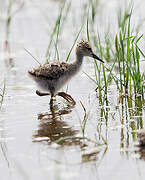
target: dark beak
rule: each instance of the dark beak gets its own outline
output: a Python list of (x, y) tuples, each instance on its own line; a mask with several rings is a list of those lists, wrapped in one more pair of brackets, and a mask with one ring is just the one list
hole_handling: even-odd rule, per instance
[(93, 58), (98, 60), (102, 62), (103, 63), (105, 62), (102, 60), (94, 54), (92, 56)]

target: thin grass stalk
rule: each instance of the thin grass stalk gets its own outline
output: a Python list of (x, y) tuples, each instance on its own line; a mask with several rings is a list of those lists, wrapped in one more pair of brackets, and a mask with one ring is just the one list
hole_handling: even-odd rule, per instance
[[(60, 22), (57, 28), (56, 38), (55, 45), (55, 53), (54, 60), (56, 57), (57, 54), (57, 59), (59, 62), (59, 53), (57, 45), (58, 45), (58, 41), (60, 32), (60, 25), (61, 23), (61, 28), (62, 28), (65, 21), (67, 17), (71, 6), (71, 2), (70, 1), (67, 7), (66, 12), (64, 15), (64, 17), (62, 17), (62, 12), (61, 15)], [(61, 10), (63, 13), (63, 9), (65, 5), (65, 3), (64, 3)]]
[(101, 79), (101, 74), (100, 76), (101, 72), (100, 69), (95, 59), (94, 58), (95, 66), (95, 74), (97, 85), (98, 85), (99, 97), (100, 104), (102, 104), (102, 92)]
[(119, 88), (122, 93), (123, 88), (122, 90), (122, 76), (121, 71), (120, 58), (119, 60), (120, 56), (120, 49), (118, 41), (118, 38), (116, 34), (115, 41), (116, 54), (116, 58), (118, 63), (119, 68), (120, 80), (120, 88)]
[[(100, 103), (102, 106), (102, 92), (101, 79), (101, 66), (102, 68), (101, 62), (99, 66), (98, 65), (96, 60), (94, 61), (97, 68), (98, 74), (99, 75), (95, 78), (98, 78), (98, 86), (99, 84), (98, 88), (99, 92), (99, 97)], [(101, 43), (100, 36), (98, 32), (98, 45), (101, 59), (103, 57), (103, 53), (102, 48), (103, 50)]]
[(103, 74), (105, 87), (105, 93), (107, 96), (107, 82), (105, 69), (104, 65), (102, 65), (103, 67)]
[(92, 24), (96, 23), (95, 22), (95, 20), (97, 9), (99, 2), (98, 0), (90, 0), (89, 3), (90, 1), (91, 10), (91, 14)]
[(61, 5), (60, 11), (58, 15), (57, 19), (55, 23), (55, 25), (52, 32), (50, 36), (50, 40), (47, 48), (45, 56), (46, 56), (46, 61), (47, 63), (50, 57), (50, 50), (53, 40), (55, 34), (57, 33), (57, 37), (56, 40), (57, 40), (60, 29), (60, 24), (62, 16), (63, 11), (65, 6), (65, 0), (62, 6)]
[(54, 59), (58, 59), (56, 60), (59, 61), (59, 53), (57, 45), (57, 42), (54, 42), (55, 48), (55, 54)]
[(72, 51), (78, 39), (80, 34), (82, 31), (84, 24), (85, 23), (83, 23), (74, 41), (72, 47), (71, 47), (69, 52), (65, 61), (67, 62), (68, 61)]
[(57, 59), (59, 62), (59, 54), (57, 44), (58, 46), (58, 40), (60, 29), (60, 24), (61, 18), (60, 16), (60, 20), (57, 27), (56, 38), (56, 40), (54, 44), (55, 44), (55, 52), (54, 59), (56, 59), (56, 55), (57, 55)]
[(8, 41), (9, 37), (9, 32), (11, 20), (11, 12), (12, 6), (14, 2), (14, 0), (9, 0), (8, 9), (7, 10), (7, 14), (6, 27), (6, 41)]
[(1, 110), (4, 99), (5, 92), (6, 88), (5, 81), (4, 82), (2, 92), (0, 95), (1, 98), (0, 103), (0, 110)]
[[(69, 52), (65, 61), (67, 62), (68, 61), (74, 47), (83, 29), (85, 23), (86, 17), (86, 12), (85, 12), (82, 20), (82, 24), (80, 29), (72, 45), (72, 47), (71, 47)], [(87, 12), (89, 12), (89, 7), (88, 10)], [(89, 32), (88, 30), (88, 34), (89, 36)], [(89, 28), (88, 26), (87, 28)], [(87, 17), (88, 19), (88, 16)]]
[[(133, 57), (134, 69), (136, 65), (135, 59), (135, 55), (134, 46), (132, 42), (132, 53)], [(135, 95), (136, 93), (136, 84), (134, 80), (133, 79), (134, 89)]]
[[(100, 80), (100, 71), (98, 71), (99, 75), (99, 79), (97, 81), (96, 79), (99, 89), (99, 95), (100, 99), (102, 99), (101, 88), (102, 90)], [(87, 18), (87, 37), (88, 41), (90, 41), (89, 28), (89, 15)], [(105, 94), (107, 94), (107, 85), (105, 72), (104, 65), (103, 67), (103, 72), (105, 84)], [(102, 47), (101, 46), (100, 37), (98, 38), (99, 40), (99, 44), (101, 50)], [(97, 62), (95, 60), (95, 62), (97, 69), (98, 70), (99, 70)], [(88, 16), (89, 14), (89, 9), (88, 11)], [(100, 67), (101, 69), (101, 64)], [(95, 73), (96, 75), (96, 70)], [(99, 34), (98, 35), (99, 37)]]
[(36, 57), (35, 58), (33, 54), (32, 56), (32, 53), (25, 48), (23, 49), (37, 62), (40, 66), (41, 64), (37, 58)]
[(89, 18), (87, 18), (87, 36), (88, 42), (90, 42), (89, 29)]
[[(125, 54), (125, 47), (122, 35), (121, 30), (120, 33), (120, 42), (121, 52), (119, 60), (119, 62), (120, 64), (122, 60), (123, 63), (123, 84), (120, 85), (122, 86), (121, 88), (123, 91), (123, 86), (122, 85), (124, 84), (125, 86), (125, 56), (124, 58)], [(121, 71), (121, 67), (120, 65), (120, 70), (119, 70), (121, 73), (122, 69)], [(125, 36), (124, 33), (123, 36)], [(122, 76), (122, 74), (120, 75)], [(122, 81), (122, 77), (121, 78)]]
[[(127, 56), (126, 61), (127, 65), (131, 64), (130, 63), (130, 54), (131, 56), (130, 47), (130, 27), (131, 13), (129, 16), (128, 25), (127, 40)], [(127, 91), (128, 91), (129, 76), (129, 73), (128, 66), (126, 68), (126, 74), (123, 75), (126, 76), (126, 79), (125, 82), (126, 80), (125, 85), (125, 92), (128, 93)]]
[(85, 133), (86, 125), (90, 112), (90, 111), (87, 112), (85, 107), (81, 101), (80, 102), (80, 103), (83, 109), (85, 114), (84, 113), (84, 118), (82, 124), (82, 131), (83, 137), (85, 137)]

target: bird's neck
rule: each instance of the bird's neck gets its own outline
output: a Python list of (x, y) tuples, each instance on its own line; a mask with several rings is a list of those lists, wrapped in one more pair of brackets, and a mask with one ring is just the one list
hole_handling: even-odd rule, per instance
[(80, 69), (82, 64), (83, 59), (83, 55), (79, 54), (76, 53), (76, 60), (74, 62), (70, 64), (70, 68), (68, 70), (69, 75), (72, 76), (76, 74)]
[(74, 63), (76, 66), (76, 67), (80, 68), (82, 64), (83, 59), (83, 55), (80, 53), (76, 53), (76, 59)]

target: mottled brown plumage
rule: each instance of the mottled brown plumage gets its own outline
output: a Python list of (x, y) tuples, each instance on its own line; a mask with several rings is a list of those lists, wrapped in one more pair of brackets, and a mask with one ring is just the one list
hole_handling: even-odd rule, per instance
[(29, 73), (30, 74), (36, 77), (40, 77), (45, 78), (49, 80), (59, 79), (64, 73), (66, 73), (67, 70), (68, 72), (68, 66), (69, 66), (68, 64), (64, 62), (60, 63), (58, 62), (54, 62), (56, 63), (51, 64), (53, 63), (47, 63), (41, 66), (41, 64), (38, 68), (34, 68), (33, 70), (28, 71)]

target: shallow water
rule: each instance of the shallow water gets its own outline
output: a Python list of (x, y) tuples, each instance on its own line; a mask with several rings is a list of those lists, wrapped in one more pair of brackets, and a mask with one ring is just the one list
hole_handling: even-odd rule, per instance
[[(6, 89), (5, 95), (0, 114), (0, 164), (1, 180), (8, 180), (13, 179), (18, 180), (25, 179), (30, 180), (37, 179), (96, 179), (100, 180), (109, 179), (114, 180), (125, 179), (129, 180), (145, 178), (145, 164), (143, 152), (139, 151), (136, 145), (138, 141), (136, 133), (138, 129), (144, 128), (145, 112), (145, 105), (142, 99), (138, 98), (138, 102), (136, 104), (129, 99), (120, 97), (115, 85), (111, 85), (108, 91), (108, 99), (104, 107), (99, 106), (98, 92), (95, 92), (96, 86), (82, 71), (86, 72), (95, 79), (93, 61), (86, 59), (84, 60), (83, 69), (68, 85), (68, 91), (77, 102), (75, 108), (67, 104), (61, 99), (57, 97), (53, 110), (50, 110), (49, 103), (49, 97), (38, 97), (35, 93), (36, 87), (34, 82), (27, 75), (27, 70), (38, 65), (24, 50), (24, 47), (29, 50), (40, 59), (40, 62), (44, 62), (45, 55), (50, 35), (59, 11), (59, 1), (38, 1), (24, 1), (24, 6), (14, 15), (10, 26), (9, 43), (9, 47), (4, 52), (5, 36), (5, 31), (6, 9), (1, 8), (0, 29), (1, 34), (0, 41), (0, 57), (1, 87), (3, 83), (3, 79), (5, 79)], [(64, 25), (58, 46), (61, 59), (65, 59), (66, 55), (71, 47), (74, 40), (80, 28), (82, 13), (87, 1), (78, 1), (76, 0), (72, 2), (69, 16)], [(115, 12), (122, 1), (112, 0), (109, 2), (105, 0), (100, 2), (98, 9), (96, 26), (102, 33), (108, 25), (108, 17), (112, 18), (111, 24), (115, 25)], [(139, 17), (144, 18), (143, 3), (141, 0), (136, 3), (135, 20)], [(85, 132), (86, 140), (82, 135), (82, 131), (81, 126), (85, 113), (80, 101), (81, 101), (89, 114), (86, 125)], [(17, 1), (11, 10), (15, 11), (21, 1)], [(52, 48), (51, 60), (54, 58), (54, 45)], [(142, 71), (144, 71), (145, 64), (142, 61)], [(80, 38), (86, 36), (85, 32), (83, 32)], [(0, 0), (0, 4), (4, 6), (4, 2)], [(75, 56), (72, 52), (71, 59)]]

